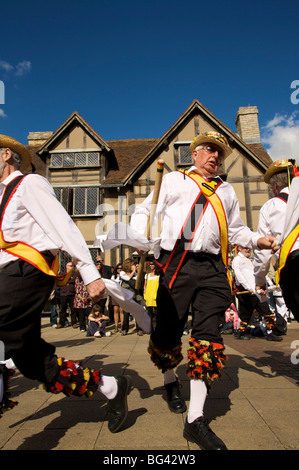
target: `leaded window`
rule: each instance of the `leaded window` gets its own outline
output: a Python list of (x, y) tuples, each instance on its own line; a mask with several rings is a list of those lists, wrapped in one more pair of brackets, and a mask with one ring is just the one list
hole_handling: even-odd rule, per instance
[(183, 166), (184, 165), (192, 165), (193, 163), (192, 155), (191, 155), (189, 146), (190, 146), (189, 142), (188, 144), (182, 144), (178, 145), (178, 164)]
[(54, 191), (58, 200), (63, 206), (68, 213), (72, 216), (91, 216), (100, 215), (100, 189), (97, 187), (76, 187), (60, 188), (55, 187)]
[(86, 167), (99, 166), (100, 164), (100, 152), (91, 152), (85, 151), (87, 152), (75, 152), (55, 153), (51, 154), (51, 168), (60, 168), (81, 167)]

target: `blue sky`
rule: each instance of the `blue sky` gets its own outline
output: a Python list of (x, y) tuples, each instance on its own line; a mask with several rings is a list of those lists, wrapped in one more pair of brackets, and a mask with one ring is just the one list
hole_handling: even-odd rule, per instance
[(256, 105), (259, 111), (259, 122), (263, 141), (273, 159), (283, 157), (299, 157), (299, 110), (298, 29), (299, 1), (292, 0), (237, 1), (233, 0), (208, 2), (188, 0), (183, 1), (173, 0), (62, 0), (56, 1), (16, 0), (12, 2), (1, 2), (0, 83), (0, 133), (12, 136), (26, 144), (29, 131), (54, 131), (76, 110), (105, 139), (144, 138), (160, 137), (186, 109), (194, 99), (198, 100), (235, 132), (236, 112), (240, 106)]

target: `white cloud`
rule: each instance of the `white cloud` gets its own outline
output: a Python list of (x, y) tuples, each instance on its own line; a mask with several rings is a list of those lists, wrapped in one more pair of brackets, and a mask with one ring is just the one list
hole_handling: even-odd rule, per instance
[(16, 76), (22, 76), (25, 74), (30, 72), (31, 68), (31, 62), (26, 60), (23, 61), (18, 63), (15, 68), (16, 72), (15, 73)]
[(13, 71), (13, 66), (7, 62), (5, 61), (0, 61), (0, 68), (7, 72), (11, 71), (12, 69)]
[(11, 64), (6, 61), (0, 60), (0, 70), (1, 70), (6, 74), (6, 78), (7, 78), (11, 76), (21, 77), (30, 72), (31, 68), (31, 62), (26, 60), (24, 60), (20, 62), (16, 65), (15, 66)]
[(6, 117), (7, 117), (7, 116), (2, 108), (1, 110), (0, 108), (0, 118), (4, 117), (2, 118)]
[(296, 119), (297, 111), (295, 111), (291, 116), (276, 114), (273, 119), (266, 124), (261, 130), (261, 138), (262, 142), (273, 161), (285, 158), (291, 158), (296, 159), (297, 164), (299, 164), (299, 120)]

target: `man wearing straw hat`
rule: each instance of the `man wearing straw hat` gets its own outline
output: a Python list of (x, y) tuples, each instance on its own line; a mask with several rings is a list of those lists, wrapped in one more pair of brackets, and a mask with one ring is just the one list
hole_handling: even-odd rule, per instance
[(108, 426), (111, 432), (119, 431), (127, 415), (127, 396), (131, 387), (130, 377), (125, 376), (117, 377), (103, 375), (98, 371), (82, 367), (79, 363), (56, 357), (54, 346), (45, 342), (41, 337), (41, 313), (53, 287), (54, 282), (63, 283), (66, 279), (58, 275), (57, 252), (63, 250), (69, 253), (83, 278), (90, 296), (95, 303), (104, 294), (105, 286), (93, 262), (83, 237), (78, 229), (57, 199), (51, 186), (45, 178), (35, 174), (22, 174), (30, 167), (31, 157), (26, 147), (11, 137), (0, 135), (0, 318), (0, 339), (4, 347), (5, 357), (0, 357), (0, 410), (13, 407), (15, 403), (7, 398), (6, 387), (12, 361), (24, 376), (41, 381), (47, 390), (56, 393), (61, 391), (67, 395), (91, 395), (98, 390), (104, 394), (109, 401), (109, 413)]
[[(297, 168), (294, 160), (288, 159), (281, 159), (272, 163), (267, 170), (264, 176), (264, 181), (271, 186), (274, 197), (268, 200), (263, 206), (260, 211), (258, 230), (261, 236), (270, 235), (274, 235), (282, 245), (281, 250), (275, 254), (276, 264), (276, 283), (278, 287), (281, 287), (284, 300), (290, 312), (294, 315), (295, 319), (299, 322), (299, 222), (298, 212), (299, 208), (298, 202), (299, 200), (298, 185), (299, 181)], [(265, 277), (269, 270), (271, 259), (271, 253), (262, 250), (255, 253), (254, 261), (256, 284), (263, 287), (265, 284)]]
[[(212, 450), (226, 449), (225, 444), (213, 432), (203, 417), (203, 410), (210, 383), (219, 377), (225, 360), (223, 340), (218, 328), (223, 321), (226, 309), (232, 304), (231, 291), (227, 276), (228, 243), (245, 245), (254, 248), (272, 248), (274, 237), (261, 238), (244, 225), (240, 218), (238, 201), (232, 186), (217, 176), (222, 161), (232, 152), (224, 135), (214, 132), (209, 132), (196, 137), (189, 148), (195, 164), (187, 171), (175, 171), (164, 176), (157, 205), (156, 220), (162, 215), (160, 254), (156, 261), (160, 269), (160, 283), (157, 296), (157, 327), (151, 335), (149, 350), (153, 362), (164, 374), (164, 381), (170, 412), (181, 413), (186, 411), (186, 405), (181, 395), (174, 370), (182, 360), (181, 347), (181, 338), (191, 302), (193, 314), (193, 322), (188, 353), (188, 374), (190, 378), (190, 404), (184, 430), (184, 438), (196, 443), (203, 449)], [(150, 209), (152, 194), (135, 211), (131, 220), (131, 227), (140, 233), (144, 233), (147, 219)]]

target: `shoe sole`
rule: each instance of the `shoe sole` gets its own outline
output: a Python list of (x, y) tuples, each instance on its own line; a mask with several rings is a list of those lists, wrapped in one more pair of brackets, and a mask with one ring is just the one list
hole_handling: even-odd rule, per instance
[(124, 378), (126, 378), (126, 386), (125, 405), (125, 413), (123, 418), (118, 425), (114, 430), (109, 429), (111, 433), (115, 433), (119, 431), (120, 430), (128, 415), (128, 407), (127, 398), (133, 388), (132, 384), (132, 380), (130, 376), (126, 375), (125, 374)]
[(200, 448), (201, 450), (205, 450), (204, 447), (199, 444), (188, 432), (184, 430), (183, 432), (183, 436), (187, 441), (197, 444)]
[[(198, 445), (201, 450), (208, 450), (198, 442), (185, 430), (183, 432), (183, 437), (188, 441), (196, 444), (197, 445)], [(223, 442), (224, 448), (220, 449), (222, 450), (227, 450), (224, 443)]]

